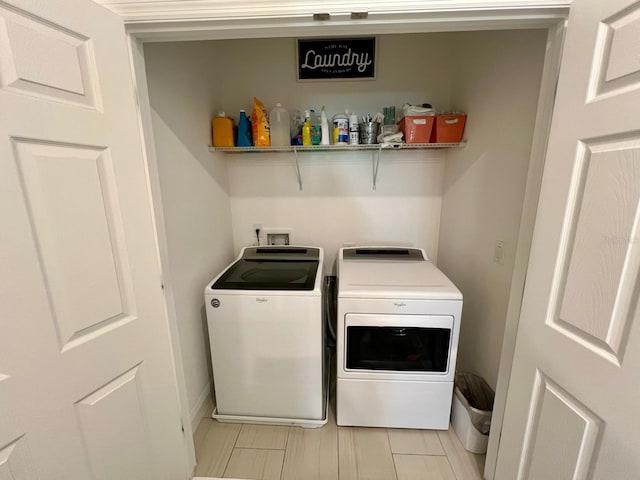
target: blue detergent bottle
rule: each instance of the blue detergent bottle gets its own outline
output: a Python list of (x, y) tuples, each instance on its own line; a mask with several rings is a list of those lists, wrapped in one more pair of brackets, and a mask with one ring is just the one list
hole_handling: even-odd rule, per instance
[(251, 123), (246, 115), (245, 110), (240, 110), (238, 129), (237, 144), (238, 147), (249, 147), (253, 146), (252, 139)]

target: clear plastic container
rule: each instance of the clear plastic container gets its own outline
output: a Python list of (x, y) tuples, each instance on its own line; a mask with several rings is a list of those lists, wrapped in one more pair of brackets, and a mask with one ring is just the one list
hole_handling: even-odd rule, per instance
[(288, 111), (278, 102), (275, 107), (269, 113), (271, 145), (273, 146), (290, 146), (290, 117)]
[(302, 145), (302, 131), (303, 119), (301, 115), (299, 110), (294, 110), (291, 120), (290, 131), (291, 145)]

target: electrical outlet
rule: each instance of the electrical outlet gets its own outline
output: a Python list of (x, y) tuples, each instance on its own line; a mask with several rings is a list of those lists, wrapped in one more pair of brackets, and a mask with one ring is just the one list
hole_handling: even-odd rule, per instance
[(251, 234), (252, 241), (251, 244), (256, 246), (261, 244), (264, 237), (264, 232), (262, 226), (262, 224), (253, 224)]

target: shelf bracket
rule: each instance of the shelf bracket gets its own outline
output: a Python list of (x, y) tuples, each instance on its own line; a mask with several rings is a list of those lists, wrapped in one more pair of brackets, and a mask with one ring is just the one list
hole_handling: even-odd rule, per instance
[(299, 187), (300, 192), (301, 191), (303, 190), (301, 174), (299, 163), (298, 152), (297, 148), (294, 147), (293, 150), (296, 170)]
[(376, 150), (372, 151), (372, 158), (373, 180), (373, 190), (376, 190), (377, 183), (377, 179), (379, 166), (381, 150), (382, 150), (382, 146), (380, 145)]

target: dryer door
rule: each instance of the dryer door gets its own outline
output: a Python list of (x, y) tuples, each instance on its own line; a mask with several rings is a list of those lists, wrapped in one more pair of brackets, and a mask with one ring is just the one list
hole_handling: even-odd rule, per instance
[(393, 315), (347, 314), (345, 325), (345, 349), (344, 368), (347, 373), (351, 372), (354, 377), (369, 378), (396, 378), (407, 375), (415, 379), (430, 380), (441, 380), (450, 372), (454, 318), (450, 316), (426, 315)]

